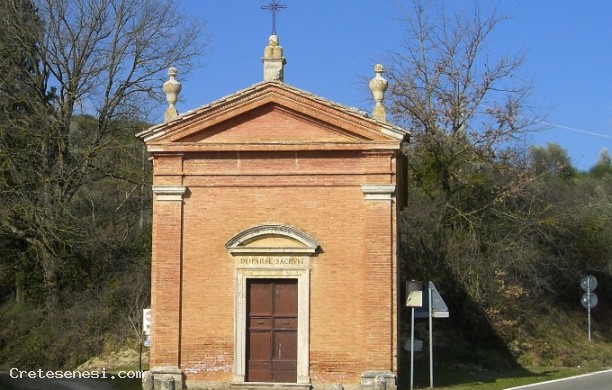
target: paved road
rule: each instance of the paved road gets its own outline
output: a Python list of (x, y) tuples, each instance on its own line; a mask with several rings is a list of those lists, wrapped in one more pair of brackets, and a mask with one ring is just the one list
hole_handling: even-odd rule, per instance
[(90, 379), (12, 379), (7, 375), (0, 375), (0, 382), (7, 383), (15, 389), (24, 390), (112, 390), (113, 388), (110, 383), (102, 381)]
[(520, 389), (531, 390), (612, 390), (612, 370), (605, 371), (568, 378), (537, 384), (516, 387), (506, 390), (516, 390)]

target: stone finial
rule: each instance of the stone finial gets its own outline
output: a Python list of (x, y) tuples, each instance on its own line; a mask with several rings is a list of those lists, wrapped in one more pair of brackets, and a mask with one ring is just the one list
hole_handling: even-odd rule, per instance
[(286, 61), (283, 55), (283, 48), (279, 45), (278, 36), (272, 34), (269, 38), (269, 42), (264, 51), (264, 55), (262, 59), (264, 66), (264, 81), (284, 81), (284, 66)]
[(375, 106), (372, 113), (373, 118), (381, 121), (386, 122), (386, 111), (384, 105), (384, 94), (388, 87), (388, 81), (381, 76), (384, 71), (384, 67), (380, 64), (376, 64), (374, 70), (376, 76), (369, 82), (369, 87), (372, 92), (375, 102)]
[(168, 122), (179, 115), (175, 105), (182, 88), (181, 84), (176, 79), (177, 69), (173, 67), (168, 69), (169, 80), (163, 84), (163, 90), (166, 95), (166, 99), (169, 105), (165, 113), (164, 120)]

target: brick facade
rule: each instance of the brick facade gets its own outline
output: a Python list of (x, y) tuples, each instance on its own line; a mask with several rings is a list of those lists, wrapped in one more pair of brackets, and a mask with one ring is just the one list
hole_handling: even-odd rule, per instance
[[(244, 381), (244, 354), (239, 348), (241, 333), (241, 283), (237, 275), (299, 275), (299, 283), (308, 283), (309, 303), (300, 309), (307, 320), (300, 337), (309, 342), (305, 345), (298, 344), (298, 366), (298, 383), (323, 388), (339, 383), (349, 387), (360, 383), (362, 374), (367, 371), (397, 372), (397, 270), (396, 211), (397, 159), (400, 142), (407, 136), (402, 130), (278, 82), (265, 82), (138, 134), (146, 143), (154, 162), (154, 183), (152, 283), (152, 330), (151, 367), (178, 367), (190, 388), (201, 386), (226, 387)], [(307, 268), (300, 270), (247, 269), (242, 274), (236, 264), (243, 252), (271, 258), (285, 252), (306, 259)], [(260, 226), (281, 226), (310, 238), (319, 246), (306, 255), (299, 240), (279, 233), (270, 233), (245, 240), (233, 253), (227, 242), (241, 233)]]

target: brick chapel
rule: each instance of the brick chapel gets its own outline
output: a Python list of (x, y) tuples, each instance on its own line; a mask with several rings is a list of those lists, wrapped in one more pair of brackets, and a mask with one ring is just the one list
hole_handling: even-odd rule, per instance
[(397, 370), (398, 332), (397, 213), (402, 201), (401, 144), (408, 141), (408, 132), (386, 122), (383, 98), (387, 83), (378, 64), (370, 85), (376, 103), (372, 114), (346, 107), (283, 83), (285, 59), (276, 35), (271, 36), (263, 57), (264, 81), (179, 116), (174, 105), (180, 88), (174, 68), (164, 86), (170, 104), (164, 122), (139, 133), (153, 161), (152, 287), (151, 294), (152, 321), (149, 384), (157, 389), (161, 381), (174, 382), (174, 388), (347, 388), (395, 388)]

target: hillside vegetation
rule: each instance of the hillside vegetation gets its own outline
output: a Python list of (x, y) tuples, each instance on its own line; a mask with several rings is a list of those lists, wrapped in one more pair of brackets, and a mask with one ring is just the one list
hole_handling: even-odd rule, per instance
[[(526, 182), (519, 192), (504, 194), (503, 200), (494, 201), (496, 186), (477, 184), (460, 188), (453, 199), (440, 200), (426, 194), (414, 178), (409, 186), (413, 195), (402, 215), (401, 239), (404, 276), (408, 278), (434, 282), (449, 306), (451, 318), (436, 320), (437, 354), (442, 361), (470, 363), (492, 368), (517, 365), (534, 366), (582, 366), (603, 367), (612, 365), (611, 257), (612, 243), (612, 169), (607, 154), (603, 152), (598, 164), (587, 173), (578, 173), (569, 165), (565, 165), (564, 174), (540, 170), (535, 156), (555, 151), (548, 158), (563, 158), (546, 165), (561, 168), (563, 161), (568, 162), (567, 155), (555, 145), (530, 149), (529, 159), (524, 166), (511, 168)], [(583, 292), (579, 282), (587, 274), (595, 275), (600, 283), (595, 291), (600, 301), (592, 311), (593, 343), (587, 342), (587, 312), (580, 302)], [(483, 173), (481, 180), (500, 181), (500, 171), (491, 169), (488, 180)], [(428, 337), (423, 323), (417, 331), (417, 336), (424, 339)], [(406, 326), (404, 337), (410, 332)]]
[(160, 80), (171, 65), (179, 66), (185, 74), (204, 51), (203, 23), (178, 12), (171, 1), (145, 0), (95, 0), (86, 2), (57, 0), (2, 0), (0, 6), (0, 192), (0, 366), (40, 368), (73, 367), (108, 348), (114, 348), (139, 337), (141, 309), (149, 305), (151, 170), (142, 145), (133, 135), (145, 127), (151, 110), (162, 102)]
[(412, 131), (411, 145), (405, 147), (408, 207), (401, 213), (400, 234), (402, 275), (407, 280), (434, 281), (449, 304), (451, 319), (447, 321), (447, 344), (458, 346), (448, 354), (463, 362), (476, 360), (483, 364), (578, 364), (601, 356), (582, 357), (590, 348), (572, 351), (585, 338), (570, 330), (581, 328), (586, 333), (586, 314), (580, 304), (581, 291), (579, 282), (584, 275), (591, 274), (598, 277), (600, 304), (593, 313), (597, 318), (597, 341), (610, 343), (610, 308), (612, 265), (612, 174), (609, 152), (603, 148), (596, 165), (587, 172), (577, 172), (565, 150), (559, 144), (525, 147), (525, 135), (538, 128), (541, 120), (535, 116), (537, 104), (530, 100), (531, 84), (522, 74), (523, 56), (507, 53), (495, 56), (488, 49), (497, 26), (508, 21), (508, 16), (494, 12), (484, 16), (477, 7), (467, 14), (454, 14), (435, 8), (435, 4), (415, 0), (405, 11), (406, 41), (402, 49), (391, 54), (390, 81), (390, 107), (394, 120)]

